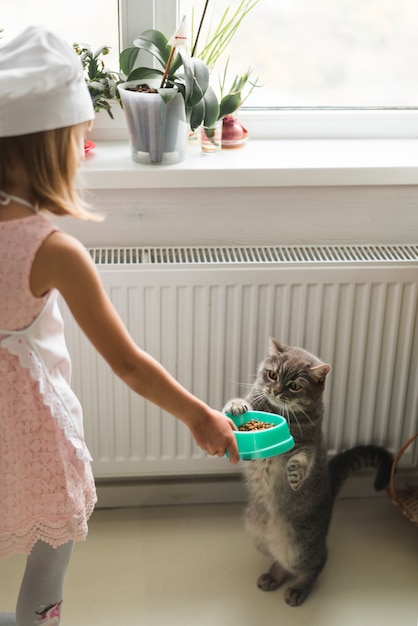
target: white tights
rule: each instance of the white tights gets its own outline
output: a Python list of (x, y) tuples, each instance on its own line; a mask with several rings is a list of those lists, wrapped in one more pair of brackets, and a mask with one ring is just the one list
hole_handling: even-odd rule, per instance
[(34, 547), (28, 558), (17, 602), (16, 614), (10, 614), (0, 613), (0, 626), (58, 626), (60, 622), (61, 606), (63, 599), (64, 582), (65, 576), (74, 545), (72, 541), (53, 549), (49, 544), (39, 541)]

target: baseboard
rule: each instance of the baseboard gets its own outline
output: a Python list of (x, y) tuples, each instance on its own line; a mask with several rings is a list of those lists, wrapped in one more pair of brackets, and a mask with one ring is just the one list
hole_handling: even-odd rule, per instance
[[(98, 508), (114, 508), (171, 505), (192, 504), (241, 503), (246, 502), (246, 490), (241, 475), (236, 475), (192, 477), (159, 478), (142, 480), (138, 478), (97, 480)], [(373, 470), (367, 470), (354, 475), (347, 480), (339, 494), (339, 498), (387, 497), (385, 493), (374, 491), (373, 486), (374, 474)], [(416, 481), (416, 471), (406, 469), (398, 472), (396, 482), (401, 484)]]
[(97, 481), (98, 500), (97, 507), (106, 508), (170, 505), (244, 502), (246, 498), (244, 485), (240, 476), (229, 476), (205, 477), (194, 478), (190, 477), (160, 478), (143, 480), (137, 479)]

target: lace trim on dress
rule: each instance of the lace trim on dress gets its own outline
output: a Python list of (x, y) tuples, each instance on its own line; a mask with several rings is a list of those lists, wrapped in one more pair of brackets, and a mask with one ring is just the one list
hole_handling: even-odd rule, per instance
[(29, 554), (36, 543), (40, 540), (50, 545), (55, 548), (71, 540), (76, 541), (82, 541), (86, 539), (88, 532), (88, 520), (93, 512), (97, 499), (93, 486), (82, 509), (73, 515), (71, 519), (54, 520), (48, 519), (34, 521), (29, 519), (26, 527), (22, 527), (12, 532), (7, 532), (3, 537), (0, 532), (0, 558), (3, 559), (16, 554)]
[(0, 345), (6, 349), (12, 354), (18, 357), (20, 365), (29, 371), (31, 378), (38, 383), (40, 393), (42, 397), (44, 405), (50, 408), (52, 417), (56, 419), (59, 426), (64, 432), (66, 439), (71, 442), (76, 451), (77, 458), (84, 461), (91, 461), (92, 458), (85, 443), (80, 436), (70, 415), (64, 403), (49, 380), (45, 371), (41, 360), (26, 337), (19, 335), (8, 335), (0, 341)]

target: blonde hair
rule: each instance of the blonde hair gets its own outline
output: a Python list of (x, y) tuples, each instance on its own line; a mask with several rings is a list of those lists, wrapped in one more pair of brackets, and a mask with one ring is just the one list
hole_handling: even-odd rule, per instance
[(80, 162), (79, 149), (74, 130), (75, 126), (66, 127), (13, 137), (0, 137), (0, 189), (6, 192), (10, 191), (18, 182), (16, 169), (18, 165), (23, 168), (28, 177), (31, 192), (34, 200), (41, 209), (46, 209), (50, 212), (57, 215), (69, 215), (80, 219), (97, 221), (102, 219), (99, 215), (92, 213), (89, 206), (75, 186), (74, 181)]

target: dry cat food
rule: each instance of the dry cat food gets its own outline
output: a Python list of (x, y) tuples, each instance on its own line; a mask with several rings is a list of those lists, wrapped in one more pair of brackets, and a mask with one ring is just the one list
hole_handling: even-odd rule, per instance
[(255, 419), (251, 419), (238, 427), (238, 431), (255, 431), (268, 429), (274, 427), (275, 423), (265, 422)]

